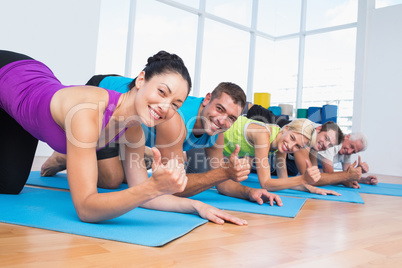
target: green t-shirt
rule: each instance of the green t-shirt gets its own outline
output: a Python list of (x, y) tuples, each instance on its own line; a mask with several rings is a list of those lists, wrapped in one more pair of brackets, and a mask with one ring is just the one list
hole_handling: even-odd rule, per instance
[(243, 157), (247, 155), (251, 157), (255, 157), (255, 151), (254, 146), (250, 144), (247, 140), (245, 133), (247, 128), (250, 124), (255, 124), (260, 125), (266, 127), (270, 134), (270, 145), (274, 140), (278, 134), (281, 129), (279, 126), (271, 124), (270, 126), (272, 130), (272, 132), (269, 130), (268, 125), (262, 122), (255, 120), (249, 119), (243, 116), (240, 116), (231, 127), (231, 128), (224, 133), (224, 147), (223, 152), (225, 156), (230, 156), (235, 149), (236, 144), (239, 144), (240, 148), (239, 157)]

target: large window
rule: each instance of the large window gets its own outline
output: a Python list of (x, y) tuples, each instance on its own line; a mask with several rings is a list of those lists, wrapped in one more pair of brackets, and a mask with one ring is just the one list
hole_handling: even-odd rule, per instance
[(358, 0), (333, 0), (329, 1), (315, 0), (308, 0), (307, 3), (306, 30), (310, 30), (323, 28), (342, 25), (344, 24), (353, 23), (357, 21), (357, 14)]
[[(249, 101), (253, 101), (254, 92), (271, 92), (271, 105), (292, 104), (295, 109), (321, 105), (329, 103), (338, 105), (338, 121), (345, 132), (350, 132), (353, 107), (354, 78), (358, 0), (335, 0), (331, 1), (311, 0), (102, 0), (102, 6), (97, 67), (97, 71), (105, 73), (117, 73), (135, 77), (146, 62), (147, 57), (163, 49), (181, 56), (189, 69), (194, 85), (192, 95), (202, 96), (211, 91), (220, 81), (229, 81), (239, 84), (247, 93)], [(130, 57), (126, 57), (127, 43), (131, 41), (133, 49), (129, 53)], [(129, 21), (133, 22), (134, 30), (130, 32)], [(377, 0), (376, 4), (385, 2)]]
[(97, 54), (97, 61), (96, 70), (97, 74), (124, 74), (126, 55), (127, 36), (129, 19), (129, 12), (130, 0), (118, 0), (114, 1), (108, 0), (102, 0), (101, 5), (99, 32)]
[(205, 27), (202, 64), (201, 69), (201, 75), (199, 96), (203, 96), (207, 93), (212, 91), (221, 81), (228, 81), (236, 83), (245, 90), (247, 85), (247, 77), (249, 42), (249, 35), (243, 31), (239, 31), (229, 26), (207, 19), (205, 23)]
[(376, 0), (375, 3), (375, 7), (377, 8), (381, 8), (390, 6), (395, 5), (402, 4), (402, 0)]
[(267, 0), (265, 1), (259, 1), (258, 6), (257, 29), (262, 32), (268, 33), (273, 36), (281, 36), (296, 33), (300, 31), (301, 7), (302, 1), (298, 0)]
[(252, 1), (248, 0), (206, 0), (206, 12), (210, 14), (239, 24), (244, 25), (249, 27), (251, 25), (252, 5), (251, 6)]
[(351, 130), (352, 123), (353, 101), (354, 73), (355, 47), (355, 39), (356, 33), (355, 29), (349, 29), (345, 30), (341, 30), (318, 35), (314, 35), (306, 37), (306, 45), (304, 65), (303, 94), (302, 107), (321, 106), (325, 104), (333, 104), (338, 106), (338, 120), (345, 130)]
[(296, 100), (298, 65), (298, 39), (290, 39), (276, 42), (262, 38), (257, 38), (256, 47), (256, 55), (258, 55), (255, 60), (254, 87), (254, 92), (267, 92), (271, 94), (271, 106), (277, 106), (280, 104), (291, 104), (296, 108)]
[(132, 61), (132, 72), (129, 76), (135, 76), (141, 71), (145, 64), (148, 57), (162, 50), (177, 54), (183, 59), (192, 77), (194, 73), (196, 47), (197, 23), (197, 16), (188, 12), (170, 6), (157, 1), (139, 0), (136, 5), (135, 22), (135, 26), (133, 40), (134, 47)]

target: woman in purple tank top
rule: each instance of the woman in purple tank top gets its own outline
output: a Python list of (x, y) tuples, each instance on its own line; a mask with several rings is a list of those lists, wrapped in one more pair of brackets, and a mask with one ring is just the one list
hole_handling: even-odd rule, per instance
[[(183, 166), (178, 164), (177, 160), (171, 160), (165, 165), (161, 164), (160, 152), (153, 148), (155, 158), (152, 176), (148, 179), (143, 157), (144, 153), (143, 131), (141, 125), (152, 126), (162, 123), (170, 119), (185, 100), (191, 88), (191, 79), (182, 59), (176, 55), (161, 51), (149, 58), (148, 62), (137, 78), (133, 90), (123, 94), (97, 87), (62, 85), (47, 66), (42, 63), (22, 54), (0, 50), (0, 194), (18, 194), (23, 188), (29, 175), (38, 140), (44, 141), (56, 151), (67, 155), (67, 175), (73, 202), (80, 220), (88, 222), (97, 222), (117, 217), (139, 206), (148, 208), (190, 213), (197, 213), (203, 217), (218, 223), (228, 220), (241, 225), (245, 222), (222, 211), (198, 201), (176, 197), (170, 194), (183, 191), (186, 186), (187, 178)], [(124, 145), (123, 164), (129, 189), (108, 193), (98, 193), (97, 188), (98, 173), (96, 151), (115, 140)]]

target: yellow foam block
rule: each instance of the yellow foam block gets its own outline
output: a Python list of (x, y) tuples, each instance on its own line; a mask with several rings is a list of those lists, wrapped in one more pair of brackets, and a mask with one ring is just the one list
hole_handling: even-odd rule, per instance
[(262, 106), (263, 107), (268, 109), (270, 106), (270, 100), (271, 94), (269, 93), (254, 93), (254, 104), (257, 104)]

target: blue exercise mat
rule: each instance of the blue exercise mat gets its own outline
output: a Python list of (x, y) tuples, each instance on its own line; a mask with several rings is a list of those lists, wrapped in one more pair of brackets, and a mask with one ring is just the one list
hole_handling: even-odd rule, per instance
[(381, 183), (376, 184), (378, 185), (359, 184), (360, 188), (358, 189), (350, 188), (342, 186), (338, 186), (334, 187), (336, 191), (339, 189), (354, 191), (356, 192), (370, 194), (386, 195), (395, 196), (402, 196), (402, 184)]
[[(43, 177), (40, 175), (40, 171), (31, 171), (27, 181), (26, 184), (36, 186), (49, 187), (58, 189), (62, 189), (69, 190), (69, 187), (66, 173), (58, 173), (55, 175), (51, 177)], [(120, 190), (127, 189), (127, 184), (122, 183), (120, 187), (114, 190), (98, 188), (98, 192), (106, 192)], [(151, 171), (148, 171), (148, 176), (151, 176)]]
[[(338, 191), (339, 193), (343, 193), (345, 189), (346, 190), (354, 191), (359, 193), (374, 194), (383, 195), (398, 196), (402, 196), (402, 184), (382, 183), (378, 183), (377, 185), (359, 184), (361, 188), (357, 189), (346, 187), (342, 186), (344, 185), (329, 186), (321, 187), (331, 190)], [(257, 174), (253, 173), (251, 173), (246, 181), (255, 182), (259, 182)], [(272, 176), (272, 178), (277, 178), (277, 176)]]
[[(332, 190), (338, 192), (342, 196), (326, 195), (322, 195), (301, 191), (288, 189), (284, 190), (277, 191), (273, 192), (281, 196), (285, 196), (307, 198), (325, 200), (334, 201), (347, 202), (364, 204), (363, 200), (358, 191), (352, 191), (336, 186), (325, 186), (323, 187), (318, 187), (323, 189)], [(242, 182), (243, 185), (254, 188), (261, 188), (259, 183), (257, 174), (251, 173), (246, 181)], [(276, 175), (271, 178), (277, 179)]]
[(281, 197), (283, 204), (282, 208), (276, 205), (270, 206), (269, 204), (265, 203), (261, 205), (257, 203), (242, 199), (227, 196), (219, 194), (217, 190), (213, 189), (209, 189), (196, 195), (190, 198), (193, 199), (198, 200), (218, 208), (228, 210), (244, 212), (261, 214), (277, 216), (286, 217), (295, 217), (298, 213), (304, 204), (307, 199), (301, 198), (297, 198)]
[(64, 189), (68, 191), (69, 187), (67, 179), (67, 174), (63, 173), (58, 173), (55, 175), (51, 177), (43, 177), (40, 175), (40, 171), (31, 171), (27, 181), (26, 183), (27, 185), (40, 186), (50, 187), (60, 189)]
[[(196, 195), (192, 198), (206, 203), (221, 209), (253, 213), (286, 217), (295, 217), (305, 203), (306, 199), (281, 197), (283, 202), (283, 206), (279, 207), (275, 205), (271, 207), (270, 205), (266, 204), (260, 205), (256, 203), (241, 199), (225, 196), (218, 193), (213, 188)], [(67, 179), (67, 174), (60, 173), (52, 177), (41, 177), (39, 171), (32, 171), (28, 179), (27, 184), (31, 185), (47, 187), (52, 187), (62, 189), (69, 189)], [(123, 189), (127, 188), (127, 184), (122, 184), (119, 189)], [(100, 192), (112, 191), (109, 190), (98, 188), (99, 193)]]
[(197, 215), (160, 211), (137, 208), (117, 218), (97, 223), (87, 223), (80, 221), (77, 215), (72, 202), (70, 193), (62, 191), (25, 187), (20, 195), (8, 195), (0, 194), (0, 216), (0, 222), (20, 225), (86, 236), (130, 243), (148, 246), (161, 246), (184, 235), (199, 226), (207, 222), (207, 220), (201, 218)]

